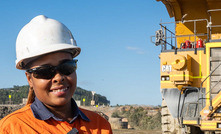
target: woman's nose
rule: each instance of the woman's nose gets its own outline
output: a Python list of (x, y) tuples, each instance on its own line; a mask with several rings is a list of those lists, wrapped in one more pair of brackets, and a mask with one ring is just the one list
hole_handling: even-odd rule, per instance
[(58, 71), (56, 71), (56, 73), (54, 77), (53, 76), (53, 81), (54, 83), (58, 83), (64, 81), (65, 77), (65, 76)]

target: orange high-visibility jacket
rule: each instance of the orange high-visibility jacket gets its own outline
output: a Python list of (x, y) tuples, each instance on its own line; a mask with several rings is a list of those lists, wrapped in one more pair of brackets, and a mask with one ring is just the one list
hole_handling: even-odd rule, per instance
[(110, 125), (108, 121), (96, 113), (86, 110), (78, 108), (89, 118), (90, 121), (86, 121), (77, 116), (77, 118), (73, 123), (69, 124), (68, 122), (64, 121), (58, 121), (51, 118), (47, 120), (40, 120), (35, 118), (32, 112), (29, 104), (22, 108), (8, 115), (1, 120), (0, 121), (0, 134), (66, 134), (74, 128), (78, 130), (79, 134), (112, 134), (111, 126)]

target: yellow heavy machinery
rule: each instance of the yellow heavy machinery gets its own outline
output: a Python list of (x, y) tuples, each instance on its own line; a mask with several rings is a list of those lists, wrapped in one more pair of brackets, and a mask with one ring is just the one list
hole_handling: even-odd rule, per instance
[[(162, 98), (162, 130), (164, 134), (170, 133), (179, 134), (188, 133), (197, 134), (203, 133), (208, 134), (217, 133), (221, 133), (221, 53), (221, 0), (156, 0), (162, 2), (165, 6), (170, 17), (174, 17), (175, 21), (171, 22), (160, 23), (160, 30), (155, 31), (155, 36), (151, 36), (151, 41), (157, 46), (161, 46), (161, 52), (159, 56), (161, 73), (160, 77)], [(167, 28), (169, 24), (175, 24), (175, 33)]]

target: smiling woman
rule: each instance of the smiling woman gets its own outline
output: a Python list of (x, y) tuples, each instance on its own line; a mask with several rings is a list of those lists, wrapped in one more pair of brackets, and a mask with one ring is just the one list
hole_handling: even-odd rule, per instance
[(77, 133), (96, 134), (113, 134), (109, 122), (99, 115), (93, 112), (79, 108), (72, 97), (75, 91), (77, 81), (76, 68), (77, 60), (72, 60), (80, 53), (81, 49), (76, 44), (76, 42), (68, 28), (60, 22), (56, 20), (45, 17), (47, 16), (40, 15), (31, 20), (28, 24), (24, 26), (17, 37), (16, 46), (16, 54), (17, 58), (16, 63), (16, 68), (22, 70), (26, 70), (25, 74), (30, 87), (27, 105), (21, 109), (7, 116), (0, 121), (0, 134), (22, 134), (26, 133), (37, 134), (43, 133), (60, 134), (70, 133), (73, 134)]

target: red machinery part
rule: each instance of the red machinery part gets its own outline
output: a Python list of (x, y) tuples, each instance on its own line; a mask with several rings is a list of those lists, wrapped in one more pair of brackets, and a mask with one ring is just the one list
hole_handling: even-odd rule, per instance
[(203, 43), (202, 39), (199, 39), (196, 44), (196, 48), (203, 48), (204, 46), (203, 47)]
[(192, 48), (192, 45), (190, 41), (188, 40), (186, 40), (182, 47), (184, 49), (188, 48)]

